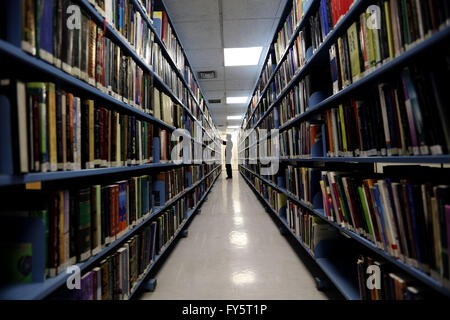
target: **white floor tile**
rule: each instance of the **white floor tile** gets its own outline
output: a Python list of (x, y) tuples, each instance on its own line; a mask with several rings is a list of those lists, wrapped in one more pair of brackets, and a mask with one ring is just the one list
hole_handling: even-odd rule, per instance
[(157, 274), (157, 287), (155, 292), (142, 294), (141, 299), (171, 299), (175, 300), (184, 299), (204, 300), (217, 299), (327, 299), (326, 295), (316, 289), (314, 279), (268, 215), (261, 204), (236, 170), (232, 180), (225, 180), (225, 173), (218, 179), (207, 200), (201, 207), (201, 213), (195, 216), (189, 228), (189, 237), (180, 240)]

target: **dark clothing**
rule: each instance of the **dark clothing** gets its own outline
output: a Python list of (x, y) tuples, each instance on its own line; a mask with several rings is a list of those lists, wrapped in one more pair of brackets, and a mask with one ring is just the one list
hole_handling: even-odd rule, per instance
[(228, 178), (232, 178), (232, 165), (230, 164), (226, 164), (227, 179)]
[[(227, 179), (231, 179), (232, 177), (232, 173), (231, 156), (231, 152), (233, 145), (233, 144), (230, 139), (227, 143), (227, 141), (223, 141), (223, 145), (226, 145), (225, 155), (226, 159), (226, 165)], [(227, 151), (228, 149), (228, 153)]]

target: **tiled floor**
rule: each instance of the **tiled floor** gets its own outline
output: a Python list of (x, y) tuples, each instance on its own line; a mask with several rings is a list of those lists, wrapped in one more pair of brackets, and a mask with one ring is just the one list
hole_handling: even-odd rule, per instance
[(196, 216), (189, 228), (189, 237), (180, 240), (157, 274), (157, 287), (155, 292), (142, 294), (141, 299), (291, 299), (327, 299), (326, 295), (316, 289), (313, 277), (283, 236), (242, 177), (235, 171), (233, 180), (225, 180), (225, 172), (218, 179), (207, 200), (201, 208), (201, 213)]

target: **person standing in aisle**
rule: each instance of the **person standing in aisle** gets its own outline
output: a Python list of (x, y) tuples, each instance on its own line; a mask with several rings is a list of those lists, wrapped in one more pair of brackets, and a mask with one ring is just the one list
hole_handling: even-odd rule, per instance
[(232, 167), (231, 163), (232, 155), (233, 143), (231, 139), (231, 134), (227, 134), (227, 141), (223, 141), (223, 145), (226, 145), (225, 155), (226, 161), (226, 166), (227, 178), (225, 179), (232, 179)]

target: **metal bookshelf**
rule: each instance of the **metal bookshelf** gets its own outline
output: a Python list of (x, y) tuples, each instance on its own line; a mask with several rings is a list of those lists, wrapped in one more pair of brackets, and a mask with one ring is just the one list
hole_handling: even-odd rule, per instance
[[(98, 100), (107, 105), (110, 109), (133, 115), (169, 131), (175, 131), (175, 127), (164, 122), (134, 106), (128, 104), (38, 58), (21, 50), (21, 21), (20, 17), (21, 3), (14, 1), (5, 5), (11, 13), (7, 18), (8, 28), (6, 36), (8, 40), (0, 40), (0, 53), (3, 63), (20, 66), (20, 71), (9, 76), (27, 79), (37, 79), (33, 74), (37, 74), (48, 81), (52, 81)], [(17, 175), (12, 173), (12, 158), (10, 124), (5, 120), (10, 118), (8, 109), (0, 111), (0, 150), (3, 154), (0, 164), (0, 187), (4, 188), (31, 183), (50, 182), (64, 183), (68, 180), (88, 177), (105, 176), (122, 173), (130, 175), (142, 171), (148, 172), (168, 168), (196, 164), (184, 163), (179, 164), (171, 163), (153, 163), (129, 166), (71, 171), (63, 171)], [(102, 16), (88, 0), (74, 0), (97, 24), (105, 26), (106, 36), (116, 44), (144, 70), (153, 76), (155, 85), (169, 96), (173, 101), (181, 106), (192, 120), (199, 125), (214, 143), (221, 146), (217, 141), (215, 124), (205, 117), (205, 112), (189, 86), (183, 74), (177, 67), (164, 44), (157, 34), (150, 20), (138, 0), (131, 0), (135, 7), (142, 15), (166, 59), (179, 78), (189, 94), (197, 105), (203, 117), (197, 119), (188, 107), (177, 97), (175, 93), (140, 57), (123, 36), (116, 31), (114, 27), (108, 24)], [(186, 218), (171, 240), (158, 255), (134, 288), (130, 298), (135, 294), (153, 267), (167, 252), (167, 248), (173, 245), (183, 229), (198, 210), (210, 191), (221, 172), (221, 165), (218, 165), (197, 182), (167, 202), (164, 206), (156, 207), (119, 238), (105, 247), (97, 254), (84, 262), (77, 264), (81, 271), (85, 271), (118, 249), (128, 239), (149, 222), (203, 183), (213, 174), (219, 171), (217, 175), (194, 208), (187, 213)], [(11, 284), (0, 286), (0, 299), (43, 299), (49, 296), (65, 284), (68, 277), (67, 273), (63, 272), (58, 275), (39, 283)], [(188, 137), (196, 143), (200, 143), (206, 148), (221, 154), (221, 148), (214, 150), (205, 143), (196, 141), (194, 137)], [(212, 130), (211, 135), (203, 126), (203, 118), (208, 123)], [(186, 64), (189, 64), (183, 48)], [(203, 102), (208, 110), (207, 101)]]
[[(309, 19), (319, 8), (321, 0), (313, 0), (312, 4), (304, 14), (302, 20), (295, 30), (288, 42), (287, 48), (265, 86), (256, 104), (255, 109), (247, 112), (247, 122), (242, 121), (240, 139), (238, 144), (241, 174), (254, 190), (265, 205), (270, 207), (269, 203), (261, 196), (244, 174), (244, 170), (259, 178), (263, 183), (272, 187), (285, 195), (292, 201), (324, 220), (344, 234), (383, 259), (390, 262), (424, 284), (445, 296), (450, 298), (450, 290), (431, 276), (376, 247), (373, 243), (356, 233), (341, 226), (335, 222), (329, 220), (324, 214), (323, 209), (313, 208), (274, 183), (242, 165), (248, 159), (245, 155), (247, 149), (257, 146), (261, 141), (258, 139), (249, 146), (245, 145), (248, 138), (290, 91), (301, 80), (317, 66), (329, 61), (329, 49), (339, 36), (345, 33), (348, 28), (355, 20), (373, 1), (367, 0), (355, 0), (347, 13), (341, 18), (306, 62), (274, 99), (265, 112), (261, 114), (257, 122), (252, 120), (261, 104), (261, 99), (273, 83), (276, 73), (280, 68), (301, 29), (307, 25)], [(363, 88), (398, 70), (412, 60), (424, 54), (428, 54), (434, 48), (450, 39), (450, 26), (447, 25), (424, 39), (413, 44), (399, 55), (377, 67), (357, 81), (335, 94), (329, 96), (324, 100), (314, 105), (310, 105), (307, 111), (276, 127), (281, 132), (287, 130), (297, 123), (307, 120), (320, 113), (335, 106), (350, 95)], [(282, 165), (292, 164), (319, 165), (325, 168), (329, 165), (342, 163), (353, 164), (415, 164), (419, 165), (436, 164), (445, 165), (450, 164), (450, 155), (430, 156), (340, 157), (299, 157), (278, 159)], [(351, 299), (351, 295), (343, 292), (351, 292), (352, 289), (342, 290), (341, 287), (346, 285), (346, 281), (335, 274), (325, 272), (346, 298)], [(315, 259), (319, 266), (327, 268), (337, 268), (338, 261), (330, 260), (326, 262)], [(275, 34), (273, 43), (288, 13), (285, 12)], [(294, 235), (284, 220), (275, 214), (289, 232)], [(257, 92), (261, 74), (253, 92), (253, 96)], [(299, 241), (303, 248), (310, 254), (309, 250)], [(355, 294), (359, 300), (359, 291)], [(251, 101), (248, 108), (252, 107)], [(268, 132), (267, 138), (271, 136)]]
[[(418, 43), (414, 44), (408, 49), (393, 59), (379, 66), (373, 71), (339, 92), (331, 96), (314, 106), (312, 106), (304, 113), (290, 120), (279, 127), (279, 131), (283, 131), (300, 121), (305, 120), (316, 114), (332, 107), (337, 102), (346, 97), (355, 90), (360, 88), (379, 79), (379, 78), (403, 65), (415, 57), (434, 46), (437, 45), (450, 38), (450, 26), (447, 26), (433, 34), (429, 37)], [(282, 100), (287, 93), (301, 80), (307, 75), (311, 68), (319, 62), (327, 54), (331, 46), (342, 33), (347, 29), (354, 19), (364, 8), (368, 6), (370, 1), (366, 0), (355, 0), (352, 7), (346, 15), (342, 17), (320, 46), (302, 68), (299, 69), (296, 74), (281, 92), (267, 110), (256, 123), (241, 143), (250, 135), (252, 130), (258, 126)], [(280, 67), (285, 56), (276, 67)], [(307, 17), (305, 13), (303, 21)], [(310, 10), (306, 13), (310, 15)], [(314, 2), (318, 4), (319, 0)], [(313, 4), (310, 9), (314, 8)]]
[(264, 204), (279, 221), (285, 230), (287, 230), (319, 266), (345, 298), (349, 300), (359, 300), (359, 290), (357, 287), (356, 278), (352, 279), (348, 276), (347, 269), (337, 265), (332, 259), (326, 258), (316, 258), (314, 254), (297, 236), (289, 227), (284, 219), (278, 215), (278, 213), (273, 209), (265, 198), (257, 191), (253, 185), (241, 171), (241, 175), (245, 180), (252, 190)]
[(271, 181), (264, 178), (253, 171), (243, 166), (240, 167), (257, 177), (265, 183), (269, 185), (285, 195), (292, 201), (301, 206), (336, 228), (341, 232), (360, 243), (380, 256), (427, 285), (432, 288), (450, 298), (450, 288), (447, 288), (434, 278), (420, 270), (407, 264), (401, 260), (393, 257), (387, 252), (376, 247), (372, 242), (358, 234), (344, 227), (333, 221), (330, 221), (326, 216), (322, 208), (317, 209), (312, 207), (289, 192), (285, 189), (280, 187)]
[(164, 255), (166, 251), (173, 245), (175, 241), (183, 230), (188, 224), (191, 219), (198, 210), (202, 204), (206, 199), (215, 182), (218, 178), (221, 173), (220, 171), (214, 180), (211, 185), (202, 197), (194, 208), (187, 213), (185, 222), (183, 222), (180, 226), (178, 230), (173, 237), (165, 246), (161, 251), (159, 255), (156, 255), (155, 259), (141, 278), (137, 283), (133, 289), (131, 293), (129, 298), (133, 297), (142, 283), (151, 271), (153, 268)]
[[(0, 300), (28, 300), (43, 299), (65, 284), (69, 275), (64, 272), (62, 272), (55, 277), (49, 278), (40, 283), (14, 284), (0, 287)], [(100, 261), (116, 250), (129, 238), (155, 217), (166, 210), (202, 183), (214, 172), (222, 166), (219, 165), (206, 175), (202, 179), (171, 199), (163, 206), (159, 207), (155, 207), (153, 212), (149, 214), (139, 223), (131, 229), (129, 230), (121, 237), (105, 247), (96, 255), (91, 257), (87, 261), (77, 264), (81, 271), (87, 270), (96, 263)], [(213, 183), (203, 197), (206, 197), (208, 193), (214, 184)], [(198, 208), (201, 202), (199, 202), (199, 205), (192, 210), (194, 213)], [(160, 255), (161, 257), (164, 253), (164, 250)], [(219, 174), (214, 181), (214, 182), (220, 174), (220, 171)], [(175, 239), (178, 234), (173, 238)]]

